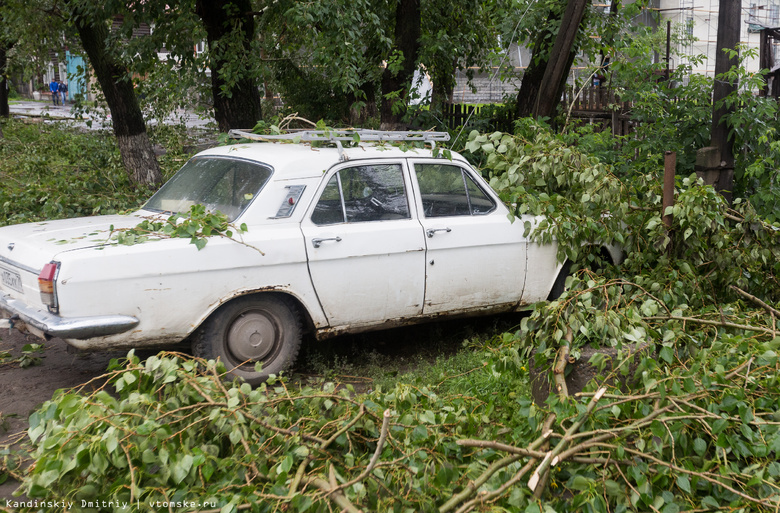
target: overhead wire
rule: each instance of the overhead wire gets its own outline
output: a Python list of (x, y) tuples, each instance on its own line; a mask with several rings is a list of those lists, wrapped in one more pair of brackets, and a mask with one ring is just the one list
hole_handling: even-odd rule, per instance
[[(512, 32), (509, 42), (510, 47), (515, 40), (515, 37), (519, 29), (519, 27), (530, 9), (538, 0), (532, 0), (524, 12), (518, 20)], [(488, 86), (492, 86), (493, 83), (504, 64), (509, 55), (509, 51), (507, 50), (500, 61), (488, 83)], [(468, 116), (462, 125), (458, 134), (453, 140), (450, 146), (451, 150), (454, 146), (455, 142), (459, 139), (463, 132), (463, 131), (470, 120), (476, 109), (473, 109)]]

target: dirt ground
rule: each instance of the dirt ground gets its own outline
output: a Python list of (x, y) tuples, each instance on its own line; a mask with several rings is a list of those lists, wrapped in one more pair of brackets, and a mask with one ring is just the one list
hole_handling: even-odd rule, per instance
[[(17, 362), (0, 364), (0, 449), (8, 445), (18, 447), (18, 441), (27, 427), (27, 418), (43, 402), (50, 399), (57, 389), (70, 388), (87, 382), (104, 374), (111, 359), (124, 356), (127, 352), (74, 353), (65, 342), (59, 339), (53, 339), (45, 343), (45, 351), (35, 355), (41, 358), (40, 364), (22, 369)], [(1, 330), (0, 335), (0, 352), (10, 352), (12, 360), (21, 357), (23, 345), (30, 343), (42, 343), (40, 339), (25, 336), (17, 331)], [(20, 483), (11, 479), (0, 485), (0, 499), (9, 499)]]

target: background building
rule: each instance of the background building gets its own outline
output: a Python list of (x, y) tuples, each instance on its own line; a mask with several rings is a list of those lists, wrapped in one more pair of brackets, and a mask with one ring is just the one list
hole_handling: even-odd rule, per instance
[[(661, 29), (665, 27), (667, 20), (671, 21), (673, 26), (678, 25), (696, 40), (676, 48), (681, 56), (672, 59), (671, 67), (675, 68), (683, 64), (691, 64), (693, 73), (713, 75), (715, 67), (719, 1), (715, 0), (659, 0), (658, 6), (661, 17)], [(745, 61), (747, 71), (759, 71), (758, 53), (760, 40), (760, 33), (763, 28), (780, 28), (780, 0), (742, 0), (740, 43), (746, 48), (755, 50), (755, 56)], [(777, 45), (773, 45), (773, 53), (776, 61), (778, 56)], [(698, 62), (693, 58), (698, 55), (704, 56), (704, 61)]]

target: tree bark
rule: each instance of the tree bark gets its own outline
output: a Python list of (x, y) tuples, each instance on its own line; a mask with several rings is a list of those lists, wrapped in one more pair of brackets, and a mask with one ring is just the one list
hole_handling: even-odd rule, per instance
[(448, 105), (452, 103), (456, 81), (457, 62), (451, 66), (451, 72), (446, 74), (439, 79), (434, 81), (432, 85), (431, 98), (431, 108), (434, 109), (440, 108), (444, 105)]
[(144, 185), (156, 184), (162, 182), (162, 175), (148, 136), (143, 116), (134, 91), (133, 84), (127, 69), (108, 52), (105, 45), (109, 34), (109, 28), (105, 20), (91, 20), (70, 5), (73, 20), (83, 47), (88, 57), (93, 70), (104, 95), (112, 117), (113, 130), (117, 140), (123, 164), (129, 175), (132, 182)]
[(207, 34), (210, 63), (212, 88), (215, 116), (219, 129), (224, 132), (234, 128), (241, 129), (253, 128), (262, 117), (261, 96), (256, 82), (251, 73), (251, 45), (255, 35), (255, 25), (251, 0), (196, 0), (196, 13), (201, 19)]
[(398, 51), (402, 57), (401, 69), (394, 72), (388, 66), (383, 72), (381, 85), (382, 95), (380, 110), (381, 127), (386, 130), (402, 128), (402, 119), (406, 110), (411, 83), (417, 64), (417, 60), (420, 47), (421, 27), (421, 13), (420, 0), (398, 0), (396, 6), (395, 39), (394, 49)]
[[(15, 44), (15, 39), (0, 36), (0, 117), (6, 118), (10, 117), (10, 113), (8, 93), (7, 72), (7, 59), (8, 53)], [(0, 24), (4, 25), (9, 21), (0, 14)], [(0, 8), (4, 8), (6, 4), (5, 0), (0, 0)], [(2, 131), (0, 131), (0, 138), (2, 138)]]
[(718, 178), (714, 185), (717, 190), (723, 194), (730, 202), (733, 185), (733, 171), (734, 167), (733, 144), (733, 136), (729, 136), (729, 128), (723, 119), (735, 109), (722, 105), (716, 105), (738, 88), (738, 83), (724, 81), (719, 77), (738, 64), (738, 56), (730, 57), (724, 50), (735, 50), (739, 41), (741, 17), (741, 3), (736, 0), (721, 0), (718, 17), (717, 49), (713, 93), (713, 113), (711, 135), (711, 145), (719, 148), (721, 159), (721, 167)]
[(586, 0), (570, 0), (564, 13), (559, 31), (554, 44), (542, 79), (533, 114), (536, 117), (552, 117), (559, 102), (562, 91), (574, 58), (574, 43), (587, 6)]
[(545, 26), (537, 36), (533, 47), (530, 61), (523, 75), (520, 88), (518, 92), (516, 104), (516, 117), (521, 118), (531, 116), (534, 110), (544, 72), (549, 60), (549, 42), (554, 36), (553, 28), (560, 23), (560, 14), (552, 10), (548, 15)]
[[(376, 117), (378, 113), (376, 99), (376, 84), (373, 82), (365, 82), (360, 86), (361, 95), (350, 94), (351, 104), (349, 111), (349, 121), (352, 126), (360, 126), (365, 124), (371, 117)], [(354, 106), (359, 102), (363, 102), (366, 104), (360, 108)]]
[(0, 117), (8, 118), (10, 115), (7, 78), (7, 53), (10, 49), (12, 45), (10, 45), (4, 40), (0, 39)]
[[(553, 117), (558, 104), (576, 53), (575, 40), (588, 5), (585, 0), (570, 0), (566, 5), (554, 43), (547, 56), (537, 59), (538, 52), (545, 52), (544, 41), (554, 32), (548, 27), (540, 34), (534, 47), (534, 56), (524, 75), (518, 95), (518, 104), (517, 111), (518, 117), (532, 116), (538, 118)], [(552, 12), (548, 18), (547, 27), (554, 26), (557, 16)]]

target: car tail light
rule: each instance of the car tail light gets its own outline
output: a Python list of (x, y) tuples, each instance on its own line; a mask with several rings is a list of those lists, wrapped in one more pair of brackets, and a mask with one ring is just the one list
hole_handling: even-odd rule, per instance
[(59, 267), (59, 263), (55, 262), (51, 262), (44, 265), (38, 277), (38, 281), (41, 299), (43, 303), (48, 306), (50, 310), (56, 310), (57, 306), (57, 300), (55, 288), (55, 283), (56, 277)]

